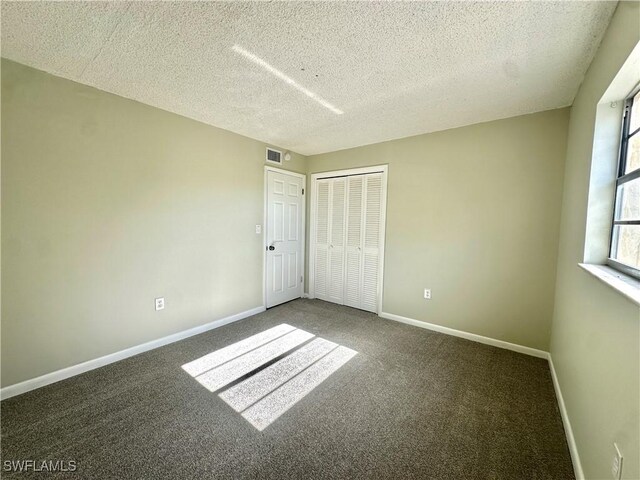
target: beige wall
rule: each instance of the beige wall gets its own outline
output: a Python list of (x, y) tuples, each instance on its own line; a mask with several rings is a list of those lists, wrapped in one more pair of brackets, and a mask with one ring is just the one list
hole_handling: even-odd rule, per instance
[(611, 478), (610, 468), (613, 457), (613, 441), (617, 442), (625, 455), (623, 479), (640, 479), (639, 453), (640, 417), (640, 308), (577, 266), (583, 259), (589, 176), (593, 142), (596, 105), (640, 37), (640, 3), (620, 3), (597, 54), (589, 69), (572, 108), (570, 121), (563, 202), (555, 310), (551, 342), (551, 351), (586, 478), (593, 479)]
[[(4, 60), (2, 72), (2, 386), (12, 384), (262, 305), (262, 242), (254, 227), (263, 222), (263, 168), (266, 144)], [(306, 168), (304, 157), (297, 155), (284, 166), (303, 172)], [(167, 307), (163, 312), (154, 311), (154, 297), (165, 296)]]
[[(389, 164), (388, 197), (383, 311), (543, 350), (548, 349), (553, 304), (562, 181), (569, 109), (560, 109), (308, 157), (308, 173), (379, 164)], [(423, 288), (432, 288), (432, 301), (423, 300)]]

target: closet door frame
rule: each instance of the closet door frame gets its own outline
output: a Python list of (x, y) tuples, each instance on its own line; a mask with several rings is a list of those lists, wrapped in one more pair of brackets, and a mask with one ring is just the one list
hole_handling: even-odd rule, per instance
[(317, 192), (317, 181), (321, 179), (378, 173), (382, 173), (381, 222), (379, 245), (380, 245), (380, 259), (378, 269), (377, 313), (379, 316), (383, 309), (384, 276), (386, 223), (388, 164), (375, 166), (315, 173), (310, 176), (310, 219), (309, 254), (308, 258), (309, 264), (308, 277), (309, 291), (308, 298), (315, 298), (315, 264), (316, 244), (315, 240), (316, 236)]

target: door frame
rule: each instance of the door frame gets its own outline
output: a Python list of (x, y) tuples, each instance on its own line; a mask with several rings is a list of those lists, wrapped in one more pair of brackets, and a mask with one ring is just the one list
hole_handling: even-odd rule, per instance
[[(266, 236), (267, 230), (267, 216), (268, 210), (267, 206), (268, 198), (268, 173), (269, 171), (301, 178), (303, 181), (303, 190), (307, 190), (306, 179), (306, 175), (280, 168), (264, 165), (264, 178), (263, 217), (262, 242), (263, 274), (263, 305), (266, 309), (267, 301), (267, 240)], [(302, 254), (301, 258), (302, 264), (302, 292), (301, 297), (304, 297), (305, 285), (305, 266), (306, 260), (305, 256), (306, 250), (306, 202), (307, 192), (302, 194)]]
[(381, 260), (378, 267), (378, 303), (377, 314), (380, 315), (383, 310), (384, 276), (385, 250), (386, 226), (387, 200), (388, 164), (381, 165), (315, 173), (311, 174), (309, 193), (310, 199), (310, 212), (309, 257), (308, 280), (309, 287), (308, 298), (315, 298), (315, 286), (314, 282), (315, 268), (315, 255), (316, 251), (315, 236), (315, 221), (317, 210), (317, 201), (316, 197), (317, 189), (317, 181), (321, 179), (378, 173), (382, 173), (381, 220), (381, 228), (379, 233), (380, 237), (379, 241), (381, 256)]

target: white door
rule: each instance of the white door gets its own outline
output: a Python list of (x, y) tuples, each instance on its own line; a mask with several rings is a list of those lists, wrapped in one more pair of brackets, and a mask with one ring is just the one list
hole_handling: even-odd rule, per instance
[(327, 300), (337, 303), (342, 304), (344, 296), (344, 275), (345, 227), (346, 185), (347, 183), (346, 178), (336, 178), (331, 181), (330, 186), (329, 238), (328, 271)]
[(314, 273), (315, 297), (320, 299), (342, 304), (344, 295), (345, 216), (347, 182), (345, 178), (332, 178), (318, 181), (316, 191), (315, 248), (315, 268)]
[(362, 242), (362, 274), (360, 282), (361, 288), (361, 301), (360, 308), (374, 312), (378, 310), (378, 300), (380, 296), (381, 280), (380, 275), (382, 259), (383, 223), (383, 177), (381, 173), (364, 175), (363, 202), (364, 207), (363, 226), (364, 232)]
[(347, 207), (346, 230), (345, 273), (344, 298), (344, 304), (356, 308), (361, 308), (362, 280), (362, 245), (364, 206), (363, 205), (363, 196), (364, 178), (361, 174), (355, 176), (347, 177)]
[(299, 176), (281, 171), (267, 170), (266, 227), (266, 304), (267, 308), (301, 297), (303, 292), (303, 265), (304, 227), (303, 220), (304, 200), (303, 196), (304, 178)]
[(316, 196), (315, 203), (316, 201), (315, 228), (315, 237), (313, 238), (315, 245), (315, 251), (314, 256), (311, 260), (315, 266), (314, 273), (314, 283), (315, 297), (323, 300), (327, 300), (328, 289), (329, 251), (330, 244), (329, 237), (329, 229), (330, 191), (331, 179), (323, 179), (317, 181)]
[(350, 306), (377, 313), (380, 283), (379, 279), (381, 231), (382, 197), (382, 174), (378, 173), (348, 177), (347, 194), (346, 239), (344, 289), (344, 304)]
[(313, 297), (374, 312), (378, 312), (381, 289), (383, 249), (384, 239), (385, 173), (376, 172), (347, 176), (316, 179), (314, 184), (315, 190), (312, 247)]

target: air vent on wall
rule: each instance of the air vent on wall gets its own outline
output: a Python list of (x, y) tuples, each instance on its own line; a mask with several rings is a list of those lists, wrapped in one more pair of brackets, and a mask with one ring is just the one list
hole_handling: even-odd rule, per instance
[(267, 147), (266, 152), (266, 161), (272, 163), (278, 164), (282, 164), (282, 152), (277, 150), (273, 149)]

